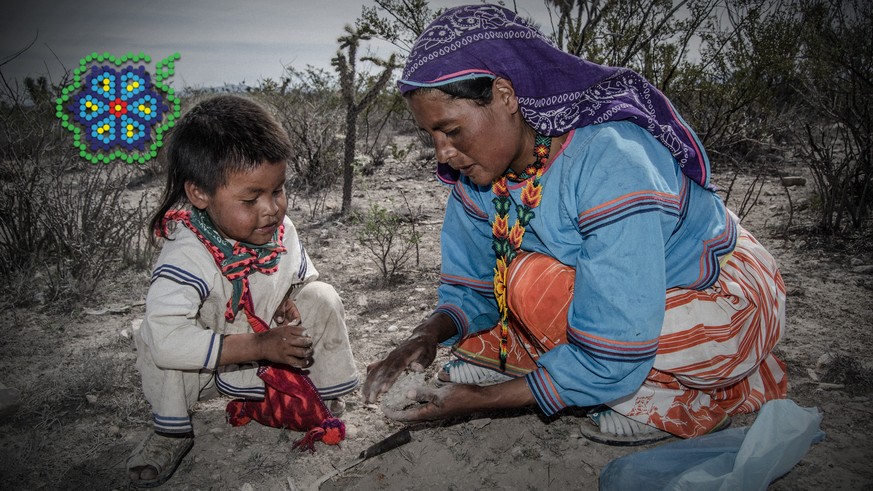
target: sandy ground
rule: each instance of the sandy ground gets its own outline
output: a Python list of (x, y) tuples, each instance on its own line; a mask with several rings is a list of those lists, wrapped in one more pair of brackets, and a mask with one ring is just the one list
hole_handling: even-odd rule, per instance
[[(149, 409), (141, 397), (133, 342), (124, 335), (142, 315), (148, 273), (118, 275), (117, 284), (107, 286), (106, 297), (68, 316), (51, 315), (40, 309), (4, 311), (0, 340), (0, 381), (23, 392), (23, 405), (17, 413), (0, 421), (0, 487), (7, 489), (127, 489), (126, 457), (149, 429)], [(788, 218), (787, 197), (772, 177), (744, 224), (779, 260), (788, 291), (787, 329), (777, 352), (790, 369), (790, 397), (800, 405), (821, 410), (826, 439), (814, 446), (795, 468), (769, 486), (775, 490), (873, 489), (873, 443), (866, 437), (873, 433), (873, 384), (868, 358), (873, 342), (873, 275), (864, 267), (873, 264), (873, 250), (861, 240), (837, 248), (799, 231), (809, 220), (809, 210), (795, 210), (789, 235), (783, 234)], [(410, 444), (369, 460), (325, 482), (320, 489), (595, 489), (601, 469), (611, 460), (648, 447), (613, 447), (590, 442), (580, 435), (581, 411), (568, 411), (548, 420), (533, 409), (413, 426)], [(352, 224), (331, 219), (309, 220), (305, 202), (289, 209), (324, 280), (336, 286), (345, 302), (349, 332), (360, 371), (389, 352), (434, 307), (439, 273), (438, 233), (447, 190), (435, 182), (426, 166), (389, 164), (357, 186), (355, 205), (361, 209), (372, 201), (387, 207), (403, 207), (398, 190), (403, 190), (415, 211), (421, 206), (419, 229), (425, 233), (417, 262), (409, 264), (401, 281), (385, 288), (377, 286), (378, 271), (366, 250), (356, 243)], [(235, 429), (224, 422), (225, 398), (199, 403), (194, 416), (196, 443), (165, 489), (223, 489), (282, 490), (311, 489), (317, 478), (403, 426), (384, 418), (379, 405), (364, 405), (356, 392), (347, 399), (348, 439), (339, 446), (318, 445), (316, 453), (300, 453), (290, 448), (300, 434), (253, 424)], [(812, 185), (790, 188), (794, 203), (808, 204)], [(754, 415), (734, 418), (733, 427), (751, 425)], [(430, 379), (447, 354), (444, 349), (426, 375)], [(338, 196), (330, 195), (327, 205), (335, 210)]]

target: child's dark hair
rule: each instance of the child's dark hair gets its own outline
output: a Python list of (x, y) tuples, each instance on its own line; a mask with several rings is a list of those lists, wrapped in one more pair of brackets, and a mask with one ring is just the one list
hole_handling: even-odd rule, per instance
[(418, 88), (403, 95), (408, 97), (415, 93), (434, 90), (438, 90), (446, 94), (455, 99), (468, 99), (474, 101), (477, 105), (484, 106), (489, 105), (493, 97), (492, 88), (494, 79), (490, 77), (480, 77), (476, 78), (462, 80), (431, 88)]
[(292, 155), (292, 147), (286, 131), (267, 110), (255, 101), (240, 96), (222, 95), (202, 101), (188, 111), (173, 128), (166, 151), (168, 164), (166, 185), (160, 205), (150, 223), (150, 228), (157, 236), (167, 238), (161, 225), (166, 212), (186, 202), (185, 183), (190, 181), (208, 194), (213, 194), (217, 189), (226, 184), (229, 173), (251, 170), (264, 163), (286, 163)]

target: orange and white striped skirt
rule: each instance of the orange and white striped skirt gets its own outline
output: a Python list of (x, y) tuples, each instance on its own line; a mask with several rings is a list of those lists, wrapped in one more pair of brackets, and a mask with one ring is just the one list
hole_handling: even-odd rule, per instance
[[(784, 398), (788, 389), (785, 365), (771, 353), (780, 338), (785, 320), (785, 287), (774, 259), (752, 235), (740, 227), (736, 248), (722, 267), (717, 283), (705, 290), (671, 289), (667, 291), (665, 317), (653, 368), (642, 386), (632, 395), (607, 403), (612, 409), (633, 419), (685, 438), (706, 434), (730, 415), (755, 412), (768, 400)], [(506, 374), (521, 376), (536, 369), (536, 358), (558, 344), (566, 343), (567, 313), (573, 294), (574, 270), (545, 255), (526, 253), (515, 258), (508, 273), (508, 301), (511, 313)], [(499, 327), (463, 339), (453, 350), (459, 358), (494, 369), (498, 367)]]

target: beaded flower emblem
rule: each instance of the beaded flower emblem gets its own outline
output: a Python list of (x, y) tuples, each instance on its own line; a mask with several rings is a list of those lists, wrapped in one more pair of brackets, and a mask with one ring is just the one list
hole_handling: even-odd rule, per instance
[[(501, 371), (505, 370), (507, 355), (508, 325), (508, 308), (506, 298), (506, 278), (508, 266), (518, 254), (528, 224), (535, 216), (534, 209), (539, 206), (542, 196), (541, 175), (550, 155), (551, 137), (536, 135), (534, 150), (535, 161), (531, 164), (519, 175), (510, 169), (502, 176), (492, 182), (492, 191), (495, 196), (492, 200), (495, 206), (496, 215), (492, 224), (492, 247), (496, 255), (496, 264), (494, 270), (494, 291), (499, 313), (500, 336), (499, 357)], [(516, 205), (516, 222), (509, 228), (510, 195), (507, 180), (518, 182), (525, 182), (521, 195), (521, 204)]]
[(163, 134), (170, 129), (180, 114), (180, 102), (166, 81), (174, 72), (174, 64), (181, 56), (176, 53), (158, 62), (153, 77), (144, 65), (151, 62), (151, 58), (143, 53), (115, 57), (108, 53), (100, 54), (94, 53), (81, 59), (79, 66), (73, 71), (73, 82), (62, 90), (62, 95), (56, 100), (56, 115), (61, 121), (62, 126), (73, 134), (73, 146), (79, 149), (79, 156), (94, 163), (108, 163), (116, 159), (129, 163), (144, 163), (157, 155), (158, 149), (162, 146)]

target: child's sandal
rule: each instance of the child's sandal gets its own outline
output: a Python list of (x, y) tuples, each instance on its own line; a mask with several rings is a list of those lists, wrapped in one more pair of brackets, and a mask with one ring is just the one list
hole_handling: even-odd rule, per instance
[[(193, 437), (187, 437), (175, 438), (162, 436), (151, 431), (130, 456), (126, 464), (130, 475), (131, 484), (137, 487), (148, 488), (159, 486), (168, 480), (178, 467), (181, 461), (193, 446)], [(149, 467), (155, 471), (155, 477), (150, 479), (142, 479), (142, 473)]]
[(333, 417), (337, 418), (344, 414), (346, 408), (346, 404), (340, 397), (335, 399), (330, 399), (324, 401), (327, 406)]

